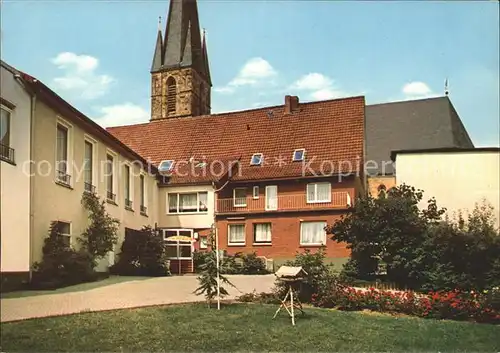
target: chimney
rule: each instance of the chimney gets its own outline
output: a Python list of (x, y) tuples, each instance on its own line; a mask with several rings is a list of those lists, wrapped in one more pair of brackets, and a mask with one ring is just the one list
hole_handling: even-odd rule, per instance
[(299, 107), (299, 100), (298, 96), (294, 96), (286, 95), (285, 98), (285, 112), (284, 110), (285, 115), (290, 114), (291, 114), (294, 112), (298, 111)]

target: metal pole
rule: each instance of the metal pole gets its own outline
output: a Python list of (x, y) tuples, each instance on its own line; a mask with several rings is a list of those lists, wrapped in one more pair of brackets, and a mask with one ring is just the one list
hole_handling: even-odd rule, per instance
[(220, 310), (220, 262), (219, 247), (219, 243), (217, 227), (215, 225), (216, 248), (216, 256), (217, 276), (217, 310)]

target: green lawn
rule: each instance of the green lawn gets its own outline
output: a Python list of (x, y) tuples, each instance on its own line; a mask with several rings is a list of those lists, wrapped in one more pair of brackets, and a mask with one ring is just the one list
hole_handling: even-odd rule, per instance
[(203, 304), (155, 307), (96, 313), (87, 313), (63, 317), (49, 318), (2, 324), (1, 352), (22, 351), (26, 352), (57, 351), (80, 352), (113, 351), (117, 352), (162, 351), (435, 351), (476, 351), (500, 352), (500, 327), (493, 325), (396, 317), (362, 313), (333, 311), (324, 309), (306, 308), (306, 317), (298, 317), (296, 326), (292, 327), (289, 319), (284, 313), (272, 320), (276, 305), (242, 304), (224, 305), (221, 311), (209, 309)]
[(1, 293), (1, 298), (16, 298), (39, 295), (52, 294), (65, 293), (88, 290), (109, 285), (114, 284), (131, 281), (138, 280), (148, 279), (152, 277), (120, 276), (111, 276), (108, 278), (104, 279), (93, 282), (83, 283), (75, 285), (65, 287), (53, 290), (25, 290)]

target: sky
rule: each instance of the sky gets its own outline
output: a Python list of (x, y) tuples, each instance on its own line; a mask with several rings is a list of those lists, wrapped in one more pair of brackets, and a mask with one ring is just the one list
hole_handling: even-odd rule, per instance
[[(499, 146), (499, 2), (490, 0), (441, 2), (437, 1), (296, 1), (198, 0), (198, 9), (201, 27), (205, 27), (212, 80), (212, 109), (214, 113), (283, 104), (285, 94), (298, 95), (301, 102), (364, 95), (368, 104), (444, 95), (444, 82), (448, 78), (449, 96), (476, 146)], [(81, 111), (103, 126), (124, 125), (148, 121), (150, 117), (150, 70), (157, 32), (159, 16), (166, 17), (170, 0), (129, 1), (61, 0), (3, 0), (1, 11), (1, 58), (11, 65), (38, 78)]]

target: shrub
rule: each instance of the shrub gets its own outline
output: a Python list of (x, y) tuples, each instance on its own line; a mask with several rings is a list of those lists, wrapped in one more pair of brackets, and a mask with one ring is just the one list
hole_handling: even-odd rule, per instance
[(169, 260), (167, 259), (166, 248), (164, 241), (151, 227), (145, 226), (139, 231), (132, 231), (126, 232), (125, 240), (122, 245), (118, 261), (111, 269), (112, 272), (120, 275), (155, 276), (165, 276), (170, 275)]
[(44, 288), (51, 289), (74, 284), (96, 280), (97, 276), (94, 272), (95, 264), (91, 255), (85, 251), (76, 251), (69, 246), (66, 241), (65, 236), (61, 235), (60, 225), (56, 222), (51, 222), (48, 236), (44, 241), (44, 245), (42, 249), (43, 256), (42, 261), (34, 264), (34, 271), (32, 285), (38, 288)]
[[(467, 292), (462, 292), (458, 290), (451, 291), (431, 292), (427, 294), (419, 294), (409, 291), (404, 292), (380, 291), (373, 289), (363, 290), (341, 285), (332, 288), (324, 293), (313, 295), (313, 305), (320, 307), (337, 308), (341, 310), (361, 310), (365, 309), (382, 312), (401, 313), (427, 318), (462, 320), (474, 320), (479, 322), (500, 323), (500, 311), (489, 298), (487, 293)], [(492, 292), (491, 297), (499, 296), (497, 292)]]
[(238, 297), (238, 301), (243, 302), (250, 302), (264, 304), (277, 304), (281, 303), (281, 302), (280, 298), (275, 294), (277, 293), (264, 293), (266, 292), (257, 293), (255, 291), (251, 293), (244, 294)]
[(269, 272), (266, 269), (266, 265), (263, 259), (258, 257), (255, 252), (248, 254), (244, 254), (241, 256), (242, 262), (241, 269), (241, 273), (246, 274), (264, 274)]
[(100, 201), (98, 196), (94, 193), (89, 193), (85, 192), (82, 197), (82, 203), (84, 207), (89, 213), (90, 224), (79, 239), (83, 250), (87, 251), (92, 257), (94, 262), (96, 262), (112, 251), (114, 246), (117, 242), (118, 234), (119, 221), (108, 214), (105, 207), (105, 201)]
[[(323, 247), (313, 254), (308, 248), (302, 253), (297, 253), (295, 259), (291, 261), (287, 261), (284, 265), (289, 266), (302, 267), (307, 274), (302, 283), (293, 289), (299, 293), (299, 299), (304, 302), (310, 302), (313, 294), (318, 293), (323, 288), (328, 288), (333, 283), (337, 283), (337, 277), (332, 268), (324, 263), (325, 255), (324, 247)], [(276, 287), (276, 291), (281, 298), (285, 296), (290, 284), (277, 280), (275, 285)]]
[(210, 256), (208, 251), (194, 251), (193, 254), (193, 262), (194, 270), (197, 274), (198, 273), (201, 271), (201, 268), (200, 268), (203, 263), (205, 263), (205, 258), (208, 256)]

